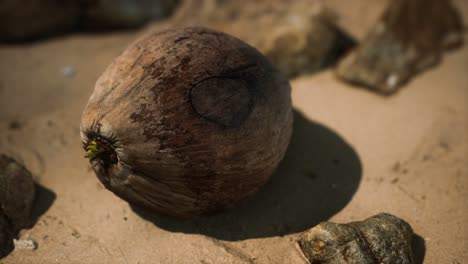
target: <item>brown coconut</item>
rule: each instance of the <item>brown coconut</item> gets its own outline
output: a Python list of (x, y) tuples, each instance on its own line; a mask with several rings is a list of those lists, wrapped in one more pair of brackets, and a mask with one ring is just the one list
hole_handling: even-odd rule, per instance
[(130, 45), (105, 71), (98, 80), (82, 116), (81, 129), (81, 138), (96, 175), (106, 187), (120, 197), (132, 204), (157, 213), (180, 217), (187, 217), (211, 213), (233, 205), (256, 192), (271, 176), (286, 151), (292, 130), (292, 113), (289, 83), (262, 54), (242, 41), (226, 34), (202, 28), (185, 28), (169, 30), (147, 36)]

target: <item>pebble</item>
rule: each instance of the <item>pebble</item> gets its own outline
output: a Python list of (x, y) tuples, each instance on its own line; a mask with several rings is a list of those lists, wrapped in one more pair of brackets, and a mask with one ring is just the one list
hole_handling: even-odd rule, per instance
[(67, 66), (62, 69), (62, 74), (67, 77), (73, 77), (75, 75), (76, 71), (73, 67), (69, 66)]
[(19, 240), (15, 239), (13, 240), (15, 249), (23, 249), (32, 250), (36, 250), (38, 246), (36, 242), (34, 240), (30, 239), (21, 239)]

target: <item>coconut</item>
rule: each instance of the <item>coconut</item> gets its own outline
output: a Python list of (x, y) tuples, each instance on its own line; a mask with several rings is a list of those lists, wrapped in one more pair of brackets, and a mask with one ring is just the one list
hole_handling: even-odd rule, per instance
[(106, 188), (133, 205), (156, 213), (179, 217), (187, 217), (208, 214), (233, 206), (256, 192), (272, 175), (285, 153), (291, 136), (293, 119), (289, 83), (262, 54), (242, 41), (224, 33), (202, 28), (183, 28), (164, 31), (146, 36), (133, 43), (119, 56), (111, 64), (99, 78), (82, 116), (81, 125), (81, 137), (86, 153), (98, 178)]

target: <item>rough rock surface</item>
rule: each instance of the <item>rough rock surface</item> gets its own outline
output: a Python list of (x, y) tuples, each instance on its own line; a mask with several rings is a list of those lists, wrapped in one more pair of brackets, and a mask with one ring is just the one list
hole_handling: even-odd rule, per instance
[(336, 16), (319, 1), (300, 0), (296, 1), (274, 1), (258, 0), (254, 1), (186, 0), (180, 6), (170, 25), (189, 26), (204, 26), (228, 33), (245, 41), (259, 50), (269, 58), (286, 76), (291, 77), (308, 72), (315, 72), (330, 64), (355, 42), (335, 25)]
[(401, 219), (389, 214), (382, 213), (359, 222), (353, 222), (346, 224), (339, 224), (328, 222), (324, 222), (304, 233), (298, 241), (299, 245), (307, 259), (312, 263), (343, 264), (351, 263), (370, 264), (396, 264), (413, 263), (411, 244), (412, 243), (413, 231), (410, 225)]
[(444, 50), (458, 46), (462, 43), (462, 24), (460, 16), (449, 1), (441, 0), (398, 0), (392, 1), (380, 20), (371, 30), (363, 42), (359, 47), (342, 60), (337, 68), (337, 76), (346, 81), (358, 85), (363, 86), (384, 94), (393, 93), (416, 74), (436, 64), (440, 59)]
[(29, 171), (12, 159), (4, 155), (0, 155), (0, 258), (12, 249), (13, 244), (12, 240), (18, 230), (28, 225), (30, 220), (30, 216), (34, 200), (35, 188), (32, 176)]

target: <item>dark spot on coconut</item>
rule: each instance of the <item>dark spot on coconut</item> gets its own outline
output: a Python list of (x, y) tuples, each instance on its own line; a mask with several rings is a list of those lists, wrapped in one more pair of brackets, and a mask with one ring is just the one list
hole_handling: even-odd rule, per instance
[[(137, 112), (132, 113), (129, 117), (133, 122), (137, 122), (144, 123), (143, 130), (143, 134), (145, 137), (145, 142), (157, 137), (158, 133), (156, 129), (157, 128), (150, 125), (151, 124), (156, 120), (157, 120), (155, 114), (153, 110), (149, 109), (148, 104), (141, 104), (139, 108), (139, 111)], [(160, 124), (161, 126), (161, 122), (157, 122), (158, 127)]]
[(189, 69), (189, 67), (191, 60), (189, 57), (185, 57), (181, 60), (180, 65), (180, 70), (184, 72)]
[(151, 110), (150, 112), (147, 108), (147, 104), (142, 104), (141, 103), (138, 114), (137, 112), (133, 113), (130, 115), (130, 119), (134, 122), (140, 122), (149, 121), (148, 118), (152, 118)]
[(246, 120), (251, 111), (253, 103), (253, 97), (248, 85), (244, 80), (220, 77), (214, 77), (203, 81), (195, 85), (190, 92), (190, 101), (194, 111), (204, 118), (227, 127), (238, 127)]
[(132, 113), (130, 116), (130, 120), (131, 119), (134, 121), (139, 121), (143, 119), (143, 116), (140, 114), (136, 113)]

